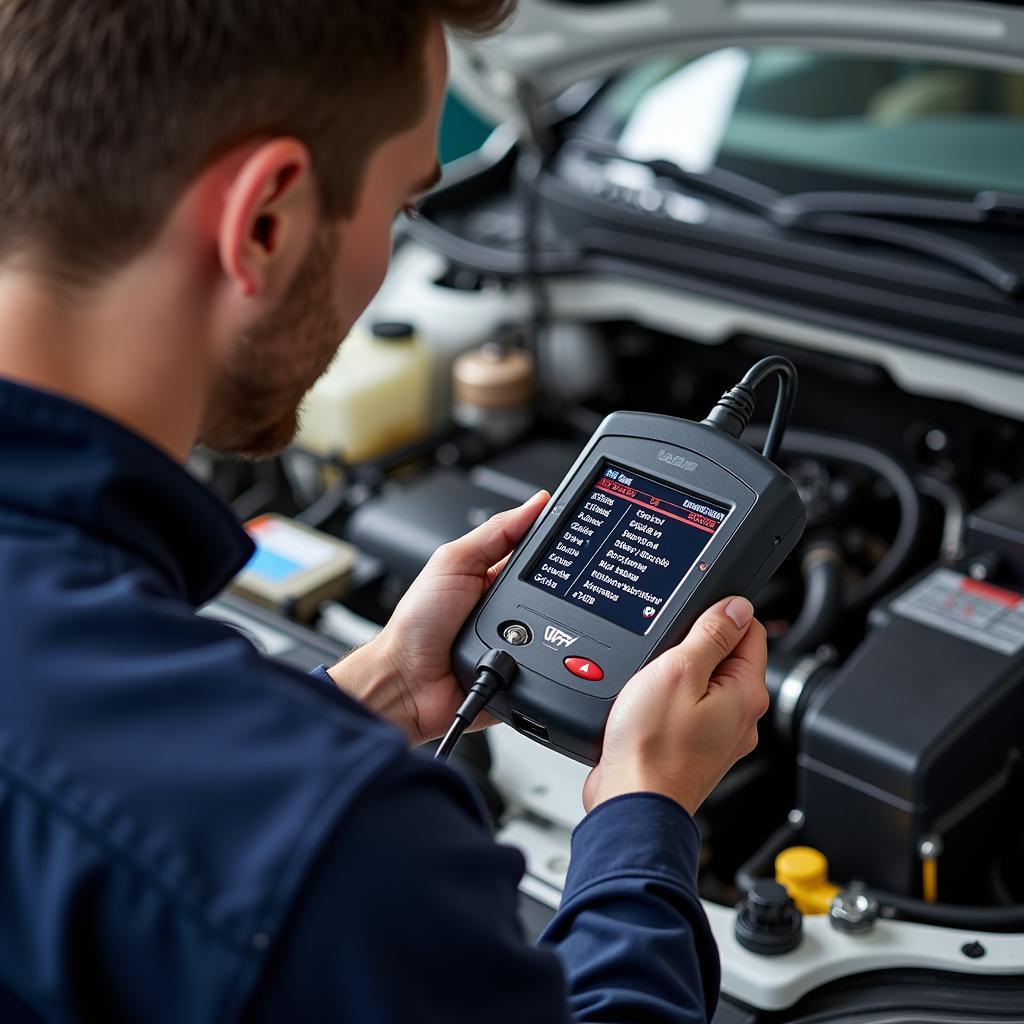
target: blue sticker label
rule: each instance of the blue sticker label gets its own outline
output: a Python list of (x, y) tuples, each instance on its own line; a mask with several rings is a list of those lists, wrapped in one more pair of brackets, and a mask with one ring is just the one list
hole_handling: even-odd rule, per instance
[(256, 553), (244, 571), (258, 575), (272, 582), (280, 582), (302, 571), (302, 566), (298, 563), (275, 553), (259, 547)]

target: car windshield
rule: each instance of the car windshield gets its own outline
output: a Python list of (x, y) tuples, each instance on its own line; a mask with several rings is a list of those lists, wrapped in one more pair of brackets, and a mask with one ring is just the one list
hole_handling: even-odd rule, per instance
[(892, 57), (854, 55), (788, 47), (749, 49), (732, 47), (685, 59), (659, 59), (617, 76), (586, 115), (586, 129), (615, 143), (625, 155), (642, 160), (666, 159), (697, 173), (719, 166), (762, 180), (788, 192), (827, 188), (880, 188), (970, 195), (985, 189), (1024, 192), (1024, 158), (1021, 143), (1024, 120), (1024, 75), (999, 70)]

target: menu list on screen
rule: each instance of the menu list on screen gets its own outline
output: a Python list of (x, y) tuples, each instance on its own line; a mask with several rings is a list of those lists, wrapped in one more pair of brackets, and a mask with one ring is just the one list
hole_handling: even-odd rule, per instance
[(636, 633), (647, 633), (685, 576), (696, 563), (731, 511), (728, 507), (681, 489), (671, 488), (617, 466), (605, 465), (540, 557), (533, 563), (525, 577), (527, 582)]

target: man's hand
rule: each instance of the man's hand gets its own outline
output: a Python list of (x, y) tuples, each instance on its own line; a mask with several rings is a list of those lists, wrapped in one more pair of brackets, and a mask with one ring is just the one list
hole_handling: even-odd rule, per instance
[(753, 619), (753, 607), (743, 598), (722, 601), (702, 616), (681, 644), (649, 664), (624, 687), (614, 705), (607, 725), (601, 761), (589, 776), (584, 789), (584, 803), (587, 811), (615, 796), (635, 792), (655, 792), (671, 797), (693, 814), (733, 764), (751, 752), (757, 744), (757, 722), (768, 709), (769, 699), (765, 684), (767, 654), (765, 629)]
[[(550, 495), (542, 491), (523, 505), (498, 515), (464, 537), (439, 548), (403, 598), (381, 635), (329, 671), (339, 687), (403, 729), (414, 745), (442, 736), (465, 696), (452, 671), (451, 650), (460, 628), (505, 564), (507, 558), (538, 517)], [(492, 719), (481, 720), (481, 724), (492, 724)]]

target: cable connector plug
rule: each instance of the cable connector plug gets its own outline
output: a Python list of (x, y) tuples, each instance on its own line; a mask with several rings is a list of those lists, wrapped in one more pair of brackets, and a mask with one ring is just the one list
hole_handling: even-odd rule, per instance
[(754, 389), (742, 381), (725, 393), (703, 422), (723, 431), (738, 440), (749, 425), (756, 411), (756, 399)]
[(451, 725), (435, 754), (435, 760), (447, 761), (465, 731), (469, 728), (493, 697), (499, 692), (509, 687), (518, 673), (518, 665), (514, 658), (505, 651), (493, 649), (485, 654), (477, 664), (474, 682), (465, 700), (457, 712)]
[(778, 356), (770, 356), (759, 361), (749, 370), (740, 383), (725, 393), (703, 423), (721, 430), (734, 438), (739, 439), (749, 424), (756, 410), (755, 389), (771, 376), (779, 377), (779, 389), (774, 410), (762, 452), (767, 459), (775, 462), (795, 403), (798, 378), (796, 368), (788, 359)]

